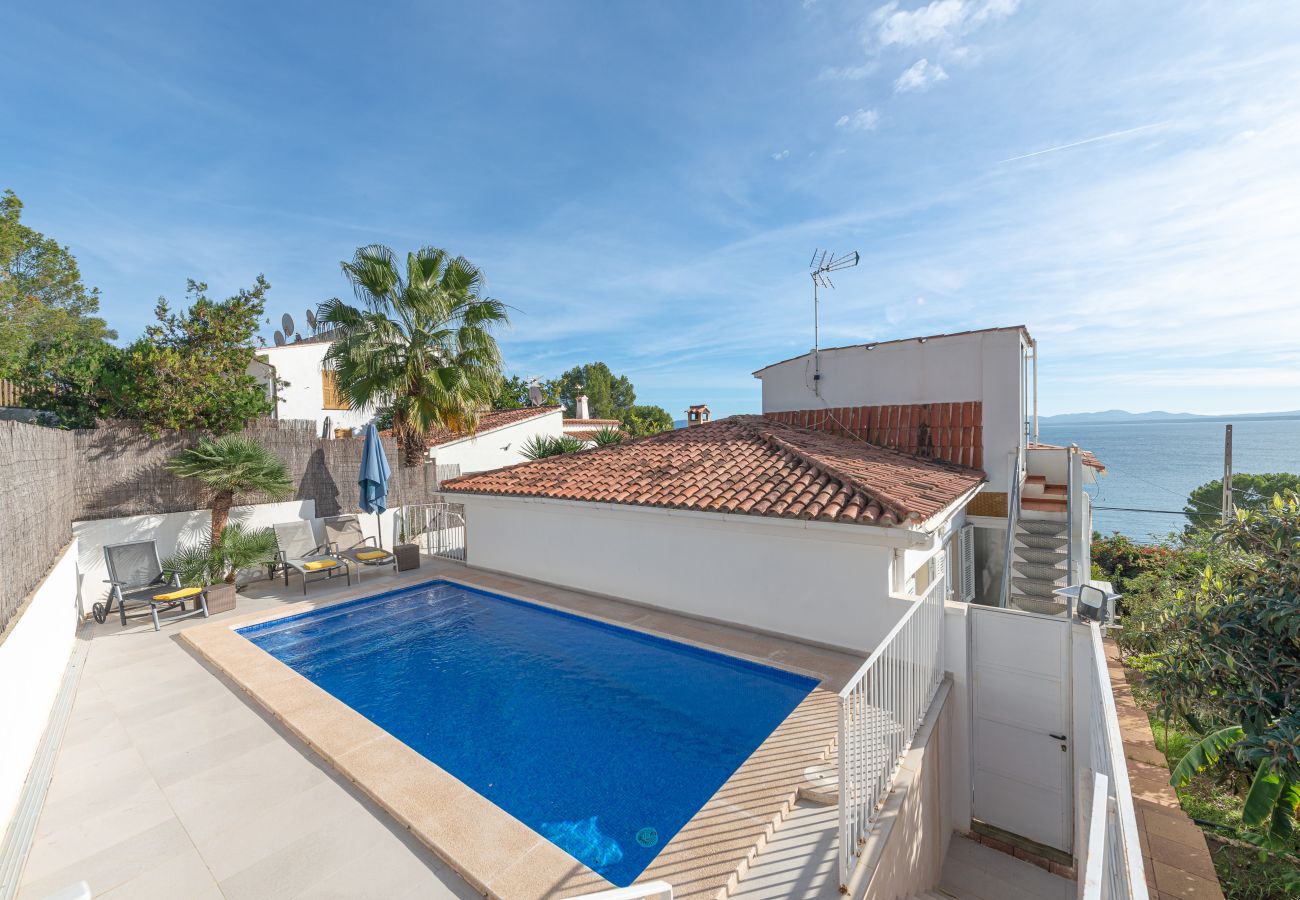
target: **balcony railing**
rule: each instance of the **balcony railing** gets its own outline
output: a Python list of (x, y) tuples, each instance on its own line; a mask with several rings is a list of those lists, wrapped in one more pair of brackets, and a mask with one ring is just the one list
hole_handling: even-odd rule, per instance
[(407, 505), (399, 508), (396, 525), (399, 541), (417, 544), (423, 553), (461, 561), (466, 560), (466, 530), (463, 503), (443, 503)]
[(1093, 775), (1093, 799), (1088, 814), (1087, 836), (1079, 866), (1083, 883), (1079, 897), (1086, 900), (1149, 900), (1125, 756), (1100, 629), (1094, 622), (1091, 629), (1090, 690), (1090, 756)]
[(943, 678), (944, 599), (947, 589), (946, 574), (939, 576), (915, 602), (839, 694), (838, 723), (839, 785), (839, 884), (847, 886), (867, 838), (888, 794), (904, 755), (908, 751)]

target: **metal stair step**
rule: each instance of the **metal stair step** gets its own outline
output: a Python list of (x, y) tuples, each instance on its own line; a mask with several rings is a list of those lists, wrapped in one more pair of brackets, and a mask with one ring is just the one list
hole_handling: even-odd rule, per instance
[(1035, 563), (1040, 565), (1053, 566), (1068, 563), (1068, 554), (1062, 550), (1017, 545), (1014, 549), (1014, 556), (1025, 562)]
[(1057, 566), (1025, 561), (1013, 560), (1013, 568), (1018, 574), (1027, 578), (1051, 584), (1055, 587), (1064, 586), (1060, 583), (1064, 580), (1067, 574), (1065, 566)]
[(1049, 535), (1029, 534), (1019, 534), (1017, 538), (1017, 544), (1027, 548), (1047, 550), (1056, 550), (1064, 547), (1068, 542), (1068, 538)]
[(1018, 593), (1036, 599), (1057, 601), (1052, 592), (1059, 585), (1048, 581), (1024, 577), (1012, 577), (1013, 593)]
[(1018, 530), (1030, 534), (1059, 536), (1063, 538), (1068, 536), (1067, 524), (1063, 521), (1047, 520), (1021, 519), (1018, 523)]

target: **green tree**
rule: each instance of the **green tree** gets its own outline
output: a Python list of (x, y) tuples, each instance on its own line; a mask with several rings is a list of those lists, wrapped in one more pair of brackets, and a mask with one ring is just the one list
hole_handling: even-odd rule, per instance
[(393, 408), (393, 428), (406, 465), (422, 464), (430, 432), (440, 426), (473, 433), (481, 413), (490, 407), (501, 388), (501, 357), (492, 329), (509, 321), (503, 303), (483, 296), (484, 274), (468, 260), (429, 246), (408, 254), (403, 268), (389, 248), (373, 245), (358, 249), (352, 261), (340, 264), (362, 305), (352, 306), (334, 298), (320, 305), (317, 316), (323, 326), (337, 329), (339, 335), (324, 359), (336, 371), (339, 387), (354, 409)]
[[(530, 394), (530, 382), (524, 380), (517, 375), (513, 375), (503, 381), (502, 385), (492, 403), (492, 408), (498, 410), (527, 408), (532, 405)], [(538, 385), (542, 392), (544, 405), (559, 405), (557, 381), (540, 381)]]
[(576, 416), (576, 398), (583, 393), (588, 397), (589, 414), (593, 418), (618, 419), (620, 413), (631, 408), (635, 402), (635, 391), (631, 382), (626, 376), (615, 376), (604, 362), (596, 362), (574, 367), (562, 374), (556, 381), (556, 393), (566, 409), (565, 415), (571, 417)]
[(1300, 793), (1300, 497), (1292, 491), (1261, 509), (1242, 508), (1234, 519), (1216, 530), (1215, 538), (1250, 561), (1222, 572), (1207, 566), (1198, 582), (1179, 591), (1161, 614), (1164, 639), (1158, 650), (1140, 659), (1145, 684), (1155, 692), (1162, 713), (1186, 720), (1204, 739), (1189, 752), (1172, 774), (1176, 786), (1227, 756), (1254, 774), (1243, 804), (1243, 823), (1258, 830), (1260, 841), (1275, 845), (1292, 838)]
[[(1235, 508), (1255, 510), (1267, 508), (1275, 495), (1291, 491), (1300, 491), (1300, 475), (1288, 473), (1271, 473), (1265, 474), (1233, 473), (1233, 500)], [(1184, 510), (1192, 528), (1213, 528), (1221, 522), (1223, 479), (1217, 479), (1192, 490)]]
[(201, 586), (222, 581), (232, 584), (236, 582), (239, 571), (275, 561), (278, 547), (275, 535), (271, 528), (248, 529), (238, 523), (230, 523), (215, 542), (209, 537), (183, 546), (164, 562), (164, 570), (177, 572), (184, 586)]
[(173, 455), (166, 464), (167, 469), (180, 477), (198, 479), (212, 494), (211, 519), (211, 544), (219, 547), (235, 497), (260, 494), (272, 500), (281, 500), (293, 495), (294, 487), (285, 464), (278, 456), (252, 439), (242, 435), (233, 434), (220, 437), (202, 439), (195, 446)]
[(200, 429), (222, 434), (241, 430), (248, 422), (270, 414), (274, 407), (265, 384), (248, 371), (256, 356), (255, 337), (260, 326), (269, 285), (260, 274), (253, 289), (242, 290), (225, 301), (214, 301), (206, 296), (207, 285), (190, 280), (186, 291), (191, 305), (182, 313), (172, 313), (165, 298), (159, 298), (155, 311), (158, 322), (148, 327), (144, 336), (125, 349), (118, 365), (105, 373), (103, 384), (108, 400), (105, 408), (114, 416), (138, 421), (153, 436), (164, 430)]
[(65, 340), (50, 340), (43, 338), (29, 346), (25, 361), (13, 378), (20, 387), (22, 406), (49, 414), (46, 424), (67, 428), (93, 428), (109, 400), (105, 384), (121, 363), (122, 351), (104, 340), (85, 337)]
[(618, 417), (627, 431), (634, 436), (640, 436), (674, 429), (674, 422), (671, 415), (661, 407), (654, 405), (633, 405), (626, 410), (621, 411)]
[(20, 222), (23, 204), (11, 190), (0, 196), (0, 377), (22, 381), (28, 370), (44, 371), (52, 367), (42, 363), (41, 354), (50, 348), (61, 348), (72, 343), (82, 348), (93, 347), (116, 336), (96, 314), (99, 306), (98, 290), (84, 286), (76, 260), (69, 249)]

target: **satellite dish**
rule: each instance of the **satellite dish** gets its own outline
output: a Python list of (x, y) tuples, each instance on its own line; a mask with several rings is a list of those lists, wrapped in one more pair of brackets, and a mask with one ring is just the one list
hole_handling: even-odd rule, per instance
[(285, 346), (285, 338), (283, 334), (278, 330), (274, 334), (274, 342), (275, 346)]
[(309, 327), (314, 333), (317, 329), (318, 325), (315, 313), (310, 308), (306, 312), (306, 319)]
[(282, 317), (281, 322), (283, 331), (286, 336), (290, 335), (294, 330), (294, 323), (292, 317), (286, 312)]
[(541, 388), (536, 384), (531, 384), (528, 389), (529, 398), (530, 402), (533, 407), (539, 407), (543, 405), (544, 399)]

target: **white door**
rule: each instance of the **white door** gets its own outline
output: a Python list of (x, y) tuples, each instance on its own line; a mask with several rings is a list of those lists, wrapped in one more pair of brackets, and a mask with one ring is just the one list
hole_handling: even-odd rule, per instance
[(1003, 609), (971, 606), (974, 724), (973, 757), (974, 816), (983, 822), (1070, 853), (1073, 841), (1070, 652), (1070, 630), (1066, 620)]

